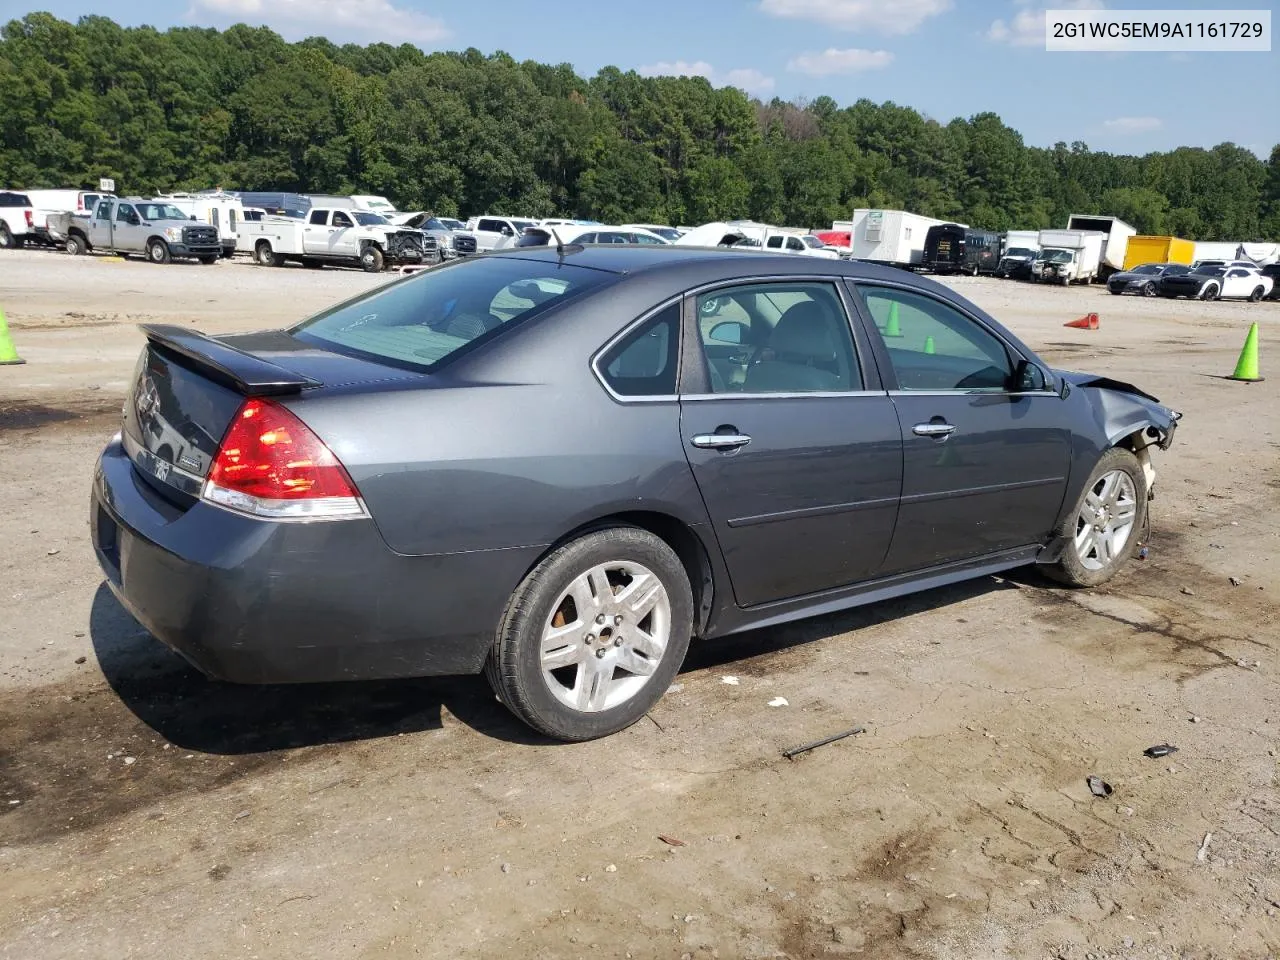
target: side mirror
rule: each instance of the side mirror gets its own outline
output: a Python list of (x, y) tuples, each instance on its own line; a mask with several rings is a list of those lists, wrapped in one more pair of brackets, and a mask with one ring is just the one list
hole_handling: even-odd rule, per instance
[(735, 321), (726, 321), (717, 324), (710, 329), (708, 339), (717, 343), (737, 346), (743, 344), (745, 328), (742, 323)]
[(513, 236), (514, 232), (511, 227), (507, 226), (503, 226), (500, 233), (504, 236)]
[(1046, 373), (1037, 365), (1023, 359), (1018, 362), (1011, 379), (1012, 392), (1041, 392), (1047, 389), (1048, 381)]

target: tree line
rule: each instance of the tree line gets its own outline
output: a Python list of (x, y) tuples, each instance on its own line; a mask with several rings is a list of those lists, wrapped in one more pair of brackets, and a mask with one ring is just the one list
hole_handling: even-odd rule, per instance
[(268, 28), (123, 28), (106, 17), (88, 16), (73, 24), (43, 12), (6, 23), (0, 36), (0, 186), (27, 188), (89, 185), (106, 175), (127, 192), (209, 188), (385, 194), (402, 209), (429, 209), (443, 215), (498, 213), (685, 224), (740, 218), (812, 228), (848, 218), (855, 207), (899, 208), (995, 230), (1061, 227), (1070, 213), (1116, 214), (1144, 232), (1208, 240), (1280, 240), (1280, 144), (1265, 162), (1235, 143), (1130, 156), (1093, 151), (1080, 142), (1031, 147), (993, 111), (941, 123), (907, 107), (863, 99), (843, 108), (826, 95), (807, 102), (760, 102), (733, 88), (714, 89), (704, 78), (644, 77), (612, 67), (584, 79), (568, 64), (550, 65), (477, 51), (426, 53), (409, 44), (336, 45), (321, 37), (290, 44)]

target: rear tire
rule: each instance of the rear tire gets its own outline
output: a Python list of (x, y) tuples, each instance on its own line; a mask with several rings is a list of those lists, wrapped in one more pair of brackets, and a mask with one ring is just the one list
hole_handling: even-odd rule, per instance
[(263, 239), (255, 246), (254, 255), (255, 260), (258, 264), (263, 266), (282, 267), (285, 262), (284, 258), (273, 251), (269, 242)]
[(360, 260), (362, 268), (367, 272), (372, 273), (378, 273), (382, 271), (384, 267), (384, 257), (382, 251), (376, 246), (369, 244), (364, 249), (361, 254)]
[(554, 550), (528, 574), (511, 597), (486, 666), (486, 676), (499, 699), (520, 719), (546, 736), (568, 741), (590, 740), (618, 732), (642, 718), (662, 696), (680, 668), (689, 645), (693, 620), (693, 602), (689, 579), (678, 556), (665, 542), (643, 529), (623, 525), (592, 531)]
[(87, 253), (87, 244), (83, 238), (75, 234), (70, 234), (65, 242), (65, 250), (69, 255), (78, 256)]
[(169, 248), (165, 241), (158, 239), (152, 239), (147, 246), (147, 256), (149, 261), (156, 264), (167, 264), (171, 262), (171, 256)]
[(7, 249), (12, 249), (16, 247), (16, 241), (7, 224), (0, 223), (0, 248)]
[(1265, 292), (1263, 287), (1259, 286), (1252, 291), (1248, 299), (1252, 303), (1256, 303), (1263, 299)]
[(1093, 470), (1075, 507), (1054, 534), (1064, 543), (1058, 563), (1043, 568), (1046, 574), (1059, 582), (1075, 587), (1095, 587), (1109, 580), (1138, 551), (1148, 520), (1148, 493), (1145, 476), (1137, 459), (1129, 450), (1117, 447), (1105, 452)]

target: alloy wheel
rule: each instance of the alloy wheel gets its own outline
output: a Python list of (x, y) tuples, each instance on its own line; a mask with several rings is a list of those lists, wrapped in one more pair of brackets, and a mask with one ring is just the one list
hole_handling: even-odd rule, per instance
[(630, 700), (644, 688), (662, 660), (670, 639), (672, 616), (671, 600), (659, 577), (642, 564), (620, 560), (598, 564), (575, 578), (559, 597), (544, 628), (540, 647), (542, 676), (550, 692), (564, 705), (576, 711), (592, 713), (610, 709)]
[(1108, 567), (1124, 554), (1134, 530), (1138, 507), (1134, 482), (1127, 472), (1114, 469), (1098, 478), (1085, 498), (1077, 518), (1073, 546), (1082, 565), (1088, 570), (1095, 571)]

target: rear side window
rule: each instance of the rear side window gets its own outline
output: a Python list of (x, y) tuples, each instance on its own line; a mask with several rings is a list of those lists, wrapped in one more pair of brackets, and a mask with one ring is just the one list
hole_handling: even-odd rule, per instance
[(529, 319), (611, 280), (614, 275), (563, 263), (500, 258), (470, 260), (423, 273), (338, 306), (290, 329), (294, 335), (327, 349), (428, 372), (470, 346), (499, 336), (504, 328)]
[(674, 396), (676, 389), (680, 317), (679, 304), (672, 304), (638, 327), (612, 348), (601, 359), (598, 366), (606, 383), (616, 393), (622, 396)]

